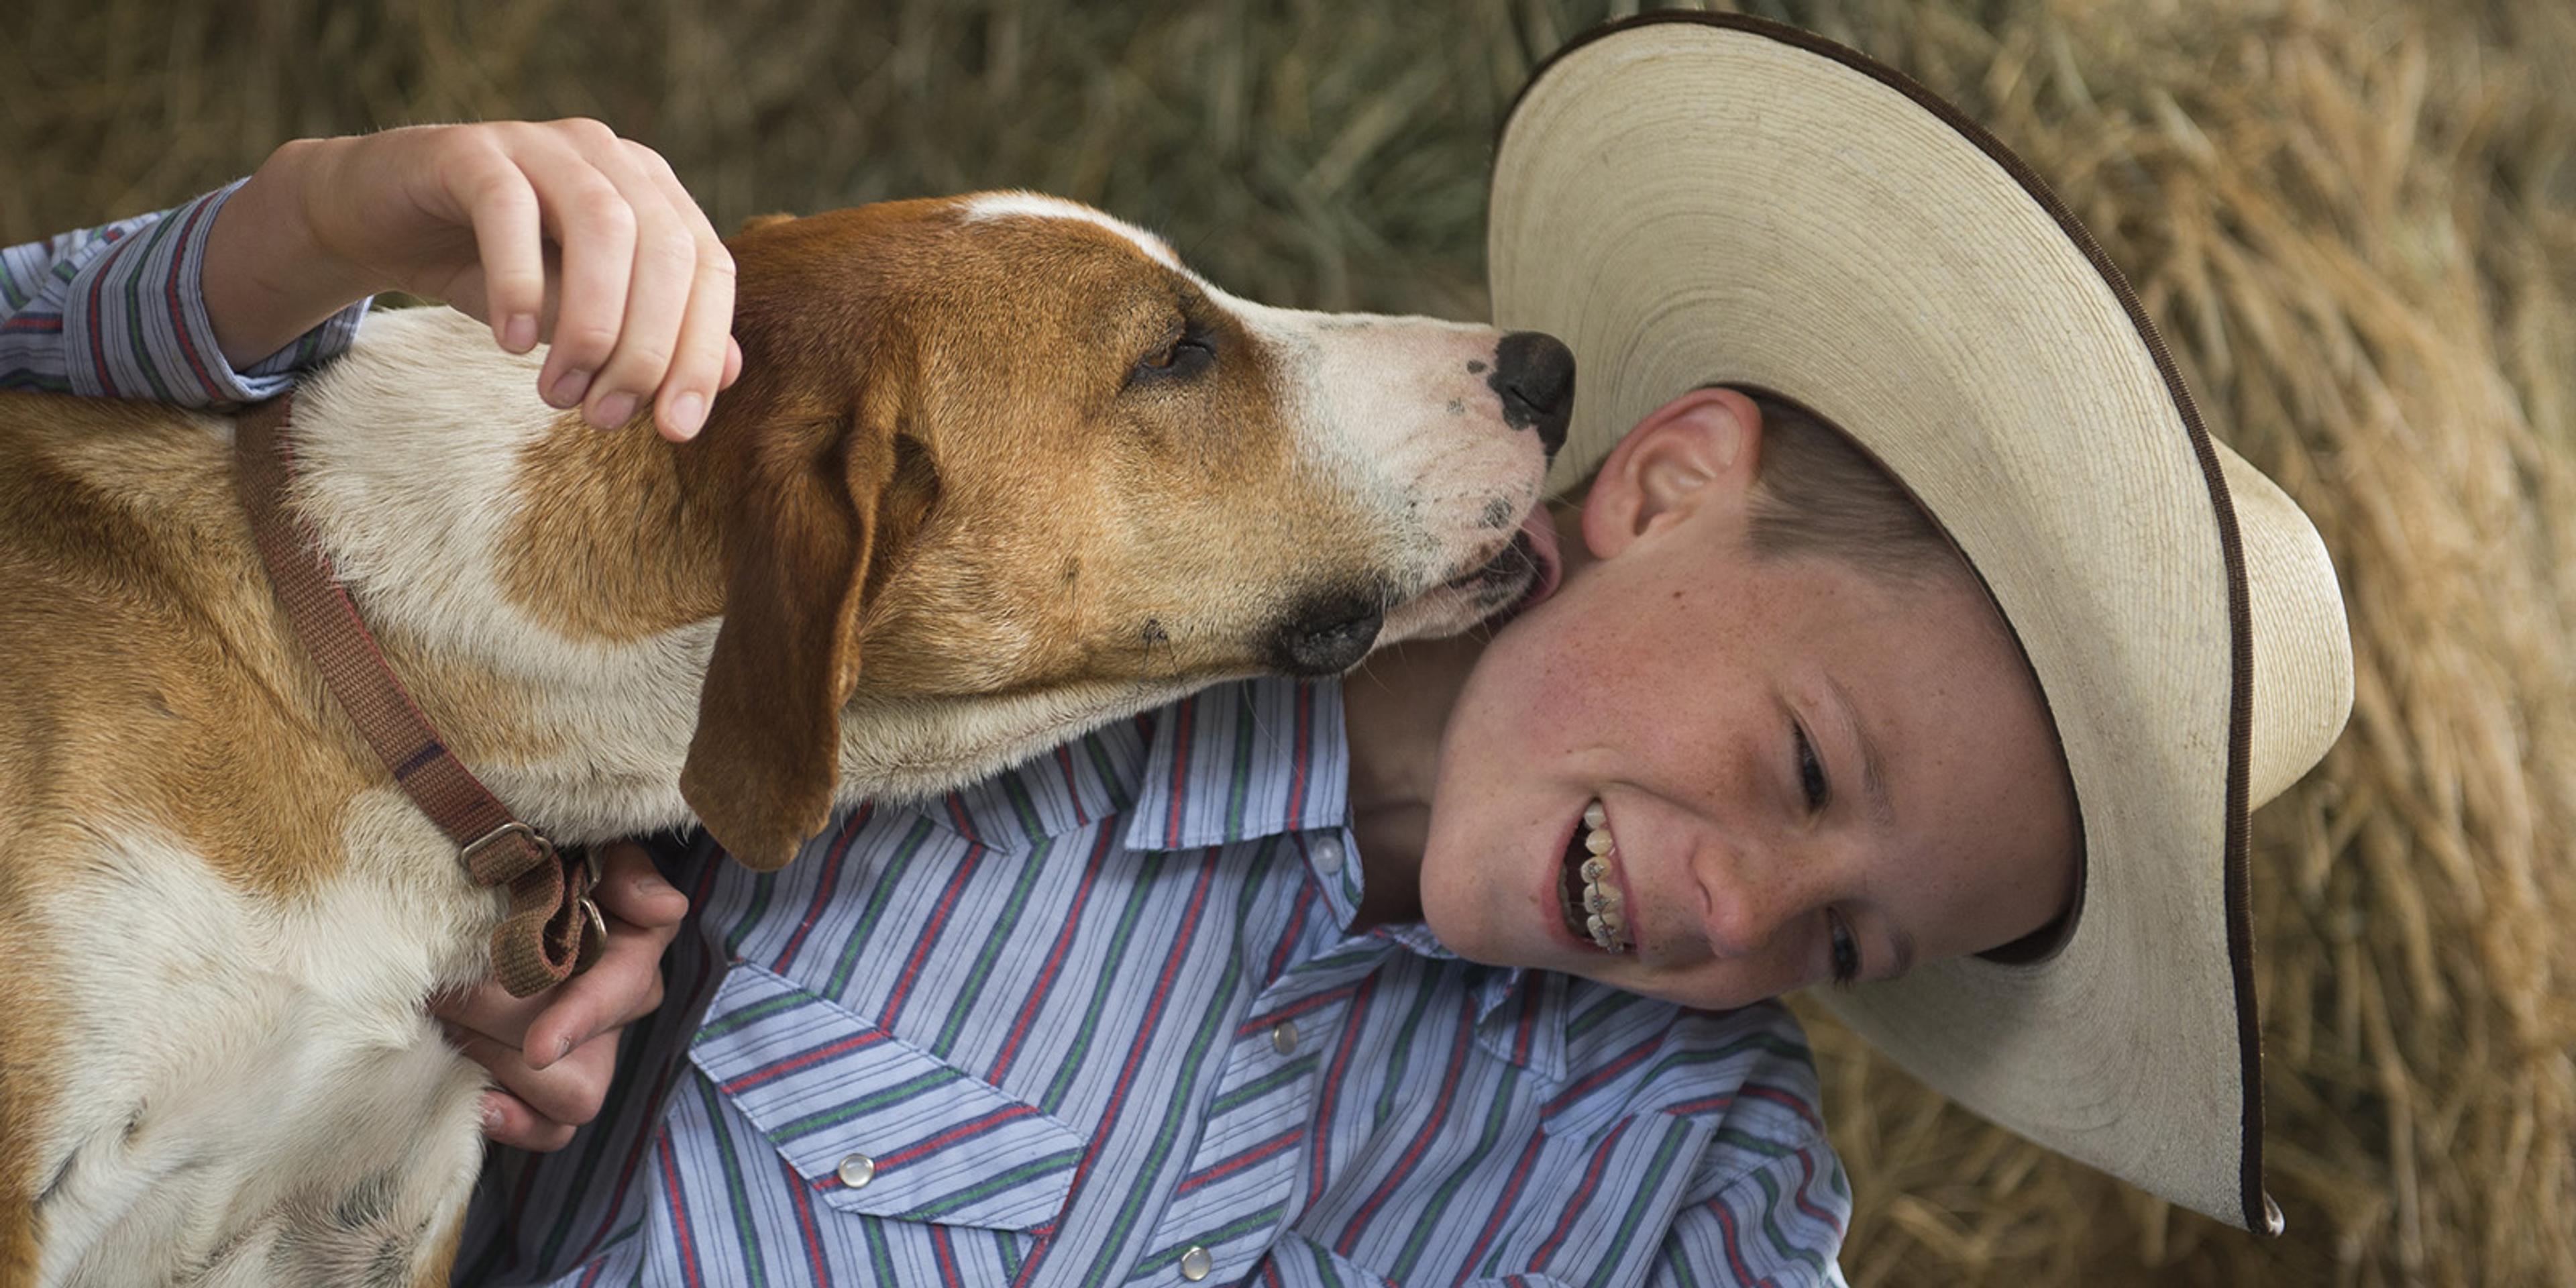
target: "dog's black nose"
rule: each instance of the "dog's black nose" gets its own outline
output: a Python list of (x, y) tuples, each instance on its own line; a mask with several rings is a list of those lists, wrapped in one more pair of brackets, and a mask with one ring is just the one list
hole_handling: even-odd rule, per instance
[(1500, 399), (1506, 423), (1515, 428), (1534, 428), (1550, 460), (1564, 442), (1573, 402), (1575, 364), (1570, 348), (1549, 334), (1526, 331), (1507, 333), (1497, 344), (1495, 369), (1488, 382)]
[(1344, 593), (1319, 597), (1288, 613), (1272, 635), (1270, 666), (1286, 674), (1300, 676), (1323, 676), (1341, 673), (1359, 662), (1372, 647), (1383, 624), (1383, 612), (1378, 598)]

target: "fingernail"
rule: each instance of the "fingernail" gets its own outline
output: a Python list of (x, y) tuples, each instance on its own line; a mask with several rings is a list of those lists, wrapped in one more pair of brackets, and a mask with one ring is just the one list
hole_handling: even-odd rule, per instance
[(674, 399), (670, 409), (669, 428), (673, 435), (680, 439), (693, 438), (702, 426), (706, 411), (705, 399), (695, 391), (681, 393)]
[(502, 338), (503, 347), (511, 353), (525, 353), (535, 345), (537, 334), (537, 319), (533, 314), (514, 314), (505, 321)]
[(567, 1035), (557, 1040), (553, 1061), (560, 1061), (570, 1053), (576, 1043), (571, 1035)]
[(569, 370), (559, 377), (548, 395), (548, 401), (558, 408), (570, 408), (580, 403), (588, 388), (592, 376), (591, 372), (580, 370)]
[(599, 400), (589, 415), (590, 422), (600, 428), (613, 428), (624, 424), (632, 417), (637, 405), (636, 396), (619, 390), (606, 395)]
[(504, 1118), (500, 1107), (487, 1096), (481, 1104), (479, 1114), (482, 1131), (488, 1133), (495, 1132), (502, 1126)]

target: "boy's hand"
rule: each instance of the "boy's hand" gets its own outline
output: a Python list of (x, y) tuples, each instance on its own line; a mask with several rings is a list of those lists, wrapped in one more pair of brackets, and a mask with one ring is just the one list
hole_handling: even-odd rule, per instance
[(539, 394), (557, 407), (580, 406), (591, 423), (613, 427), (649, 404), (662, 434), (677, 441), (696, 434), (716, 393), (738, 376), (741, 356), (730, 336), (734, 264), (711, 225), (659, 155), (591, 120), (404, 127), (369, 135), (292, 142), (280, 148), (225, 205), (209, 235), (202, 287), (219, 342), (235, 366), (254, 363), (358, 298), (389, 289), (437, 299), (488, 323), (503, 349), (525, 353), (542, 339), (552, 344), (539, 378)]
[(560, 986), (526, 999), (515, 999), (491, 980), (471, 990), (432, 999), (431, 1013), (444, 1022), (449, 1039), (464, 1055), (489, 1069), (500, 1086), (483, 1094), (483, 1131), (491, 1140), (535, 1151), (559, 1150), (601, 1110), (613, 1075), (621, 1028), (655, 1009), (663, 998), (659, 959), (674, 937), (688, 906), (686, 897), (663, 880), (640, 845), (621, 842), (601, 849), (602, 879), (595, 895), (609, 928), (605, 949), (591, 968)]

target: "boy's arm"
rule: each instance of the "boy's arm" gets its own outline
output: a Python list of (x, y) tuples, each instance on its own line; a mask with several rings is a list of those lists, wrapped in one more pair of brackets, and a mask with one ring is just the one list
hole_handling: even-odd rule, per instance
[(238, 181), (178, 207), (0, 250), (0, 387), (31, 388), (96, 396), (141, 398), (189, 406), (247, 403), (272, 396), (290, 385), (296, 375), (344, 351), (368, 303), (362, 296), (339, 301), (269, 347), (239, 363), (224, 355), (198, 286), (211, 231), (244, 183)]
[(490, 324), (496, 343), (515, 353), (550, 344), (538, 381), (539, 396), (607, 428), (648, 412), (666, 438), (693, 437), (718, 393), (738, 376), (741, 356), (730, 335), (734, 269), (729, 253), (663, 158), (592, 120), (415, 127), (283, 145), (250, 178), (173, 210), (0, 252), (0, 384), (200, 406), (258, 401), (345, 347), (371, 295), (395, 289), (444, 302)]
[(409, 127), (344, 138), (298, 140), (281, 147), (256, 172), (210, 231), (202, 286), (224, 352), (242, 357), (282, 343), (352, 299), (390, 289), (436, 299), (487, 323), (496, 342), (512, 353), (550, 344), (537, 383), (540, 397), (606, 428), (648, 411), (666, 437), (686, 440), (699, 430), (716, 395), (739, 371), (740, 355), (730, 336), (735, 272), (730, 254), (663, 157), (593, 120)]

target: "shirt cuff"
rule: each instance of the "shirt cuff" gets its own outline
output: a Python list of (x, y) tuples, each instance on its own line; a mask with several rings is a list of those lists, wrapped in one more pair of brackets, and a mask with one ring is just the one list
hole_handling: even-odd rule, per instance
[(92, 396), (148, 399), (186, 407), (254, 403), (286, 390), (302, 374), (344, 353), (371, 301), (362, 298), (246, 370), (236, 371), (224, 358), (206, 310), (201, 283), (206, 242), (221, 207), (246, 180), (237, 181), (166, 212), (160, 219), (131, 231), (84, 266), (71, 283), (63, 314), (68, 379), (75, 392)]

